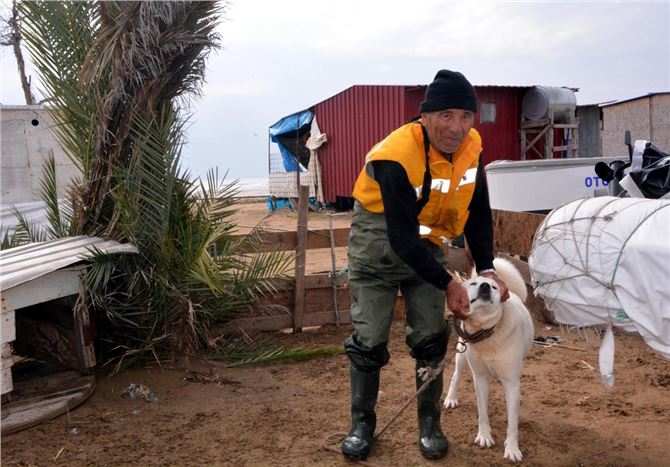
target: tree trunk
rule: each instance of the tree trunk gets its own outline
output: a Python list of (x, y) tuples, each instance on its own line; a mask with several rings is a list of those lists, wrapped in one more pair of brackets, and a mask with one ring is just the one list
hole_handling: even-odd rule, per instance
[(16, 60), (22, 87), (27, 105), (35, 105), (35, 98), (32, 93), (30, 87), (30, 82), (27, 77), (25, 71), (25, 64), (20, 45), (21, 39), (16, 0), (13, 0), (12, 5), (12, 17), (8, 22), (11, 32), (12, 41), (11, 42)]

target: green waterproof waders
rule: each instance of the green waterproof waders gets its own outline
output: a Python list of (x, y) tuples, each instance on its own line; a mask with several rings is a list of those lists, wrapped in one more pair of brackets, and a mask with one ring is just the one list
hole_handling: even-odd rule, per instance
[(350, 432), (342, 443), (342, 453), (347, 457), (354, 459), (365, 459), (368, 455), (373, 443), (373, 438), (376, 425), (376, 419), (375, 408), (379, 386), (380, 376), (379, 370), (368, 373), (358, 370), (352, 365), (350, 369), (351, 383), (351, 403), (352, 425)]

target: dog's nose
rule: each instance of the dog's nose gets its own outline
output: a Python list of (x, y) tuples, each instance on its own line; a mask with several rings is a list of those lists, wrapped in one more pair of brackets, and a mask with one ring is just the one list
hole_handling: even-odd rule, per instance
[(488, 282), (484, 282), (482, 283), (481, 283), (478, 289), (478, 296), (479, 298), (487, 301), (491, 299), (491, 286)]

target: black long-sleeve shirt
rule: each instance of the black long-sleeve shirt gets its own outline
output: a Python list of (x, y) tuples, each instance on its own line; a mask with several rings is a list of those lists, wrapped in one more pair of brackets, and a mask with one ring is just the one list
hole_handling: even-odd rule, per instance
[[(372, 162), (368, 172), (380, 185), (390, 245), (396, 254), (414, 270), (418, 276), (440, 289), (444, 289), (453, 277), (436, 261), (424, 241), (420, 238), (416, 194), (401, 164), (394, 161), (381, 160)], [(470, 214), (463, 230), (478, 271), (493, 268), (493, 240), (492, 219), (488, 191), (482, 159), (480, 156), (473, 196), (469, 208)]]

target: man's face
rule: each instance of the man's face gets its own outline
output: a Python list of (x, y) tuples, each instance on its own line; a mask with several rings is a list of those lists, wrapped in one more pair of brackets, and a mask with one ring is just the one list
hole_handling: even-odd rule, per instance
[(421, 114), (421, 122), (426, 129), (431, 143), (443, 155), (455, 153), (466, 137), (474, 124), (474, 113), (468, 110), (456, 109), (446, 109), (433, 112), (425, 112)]

